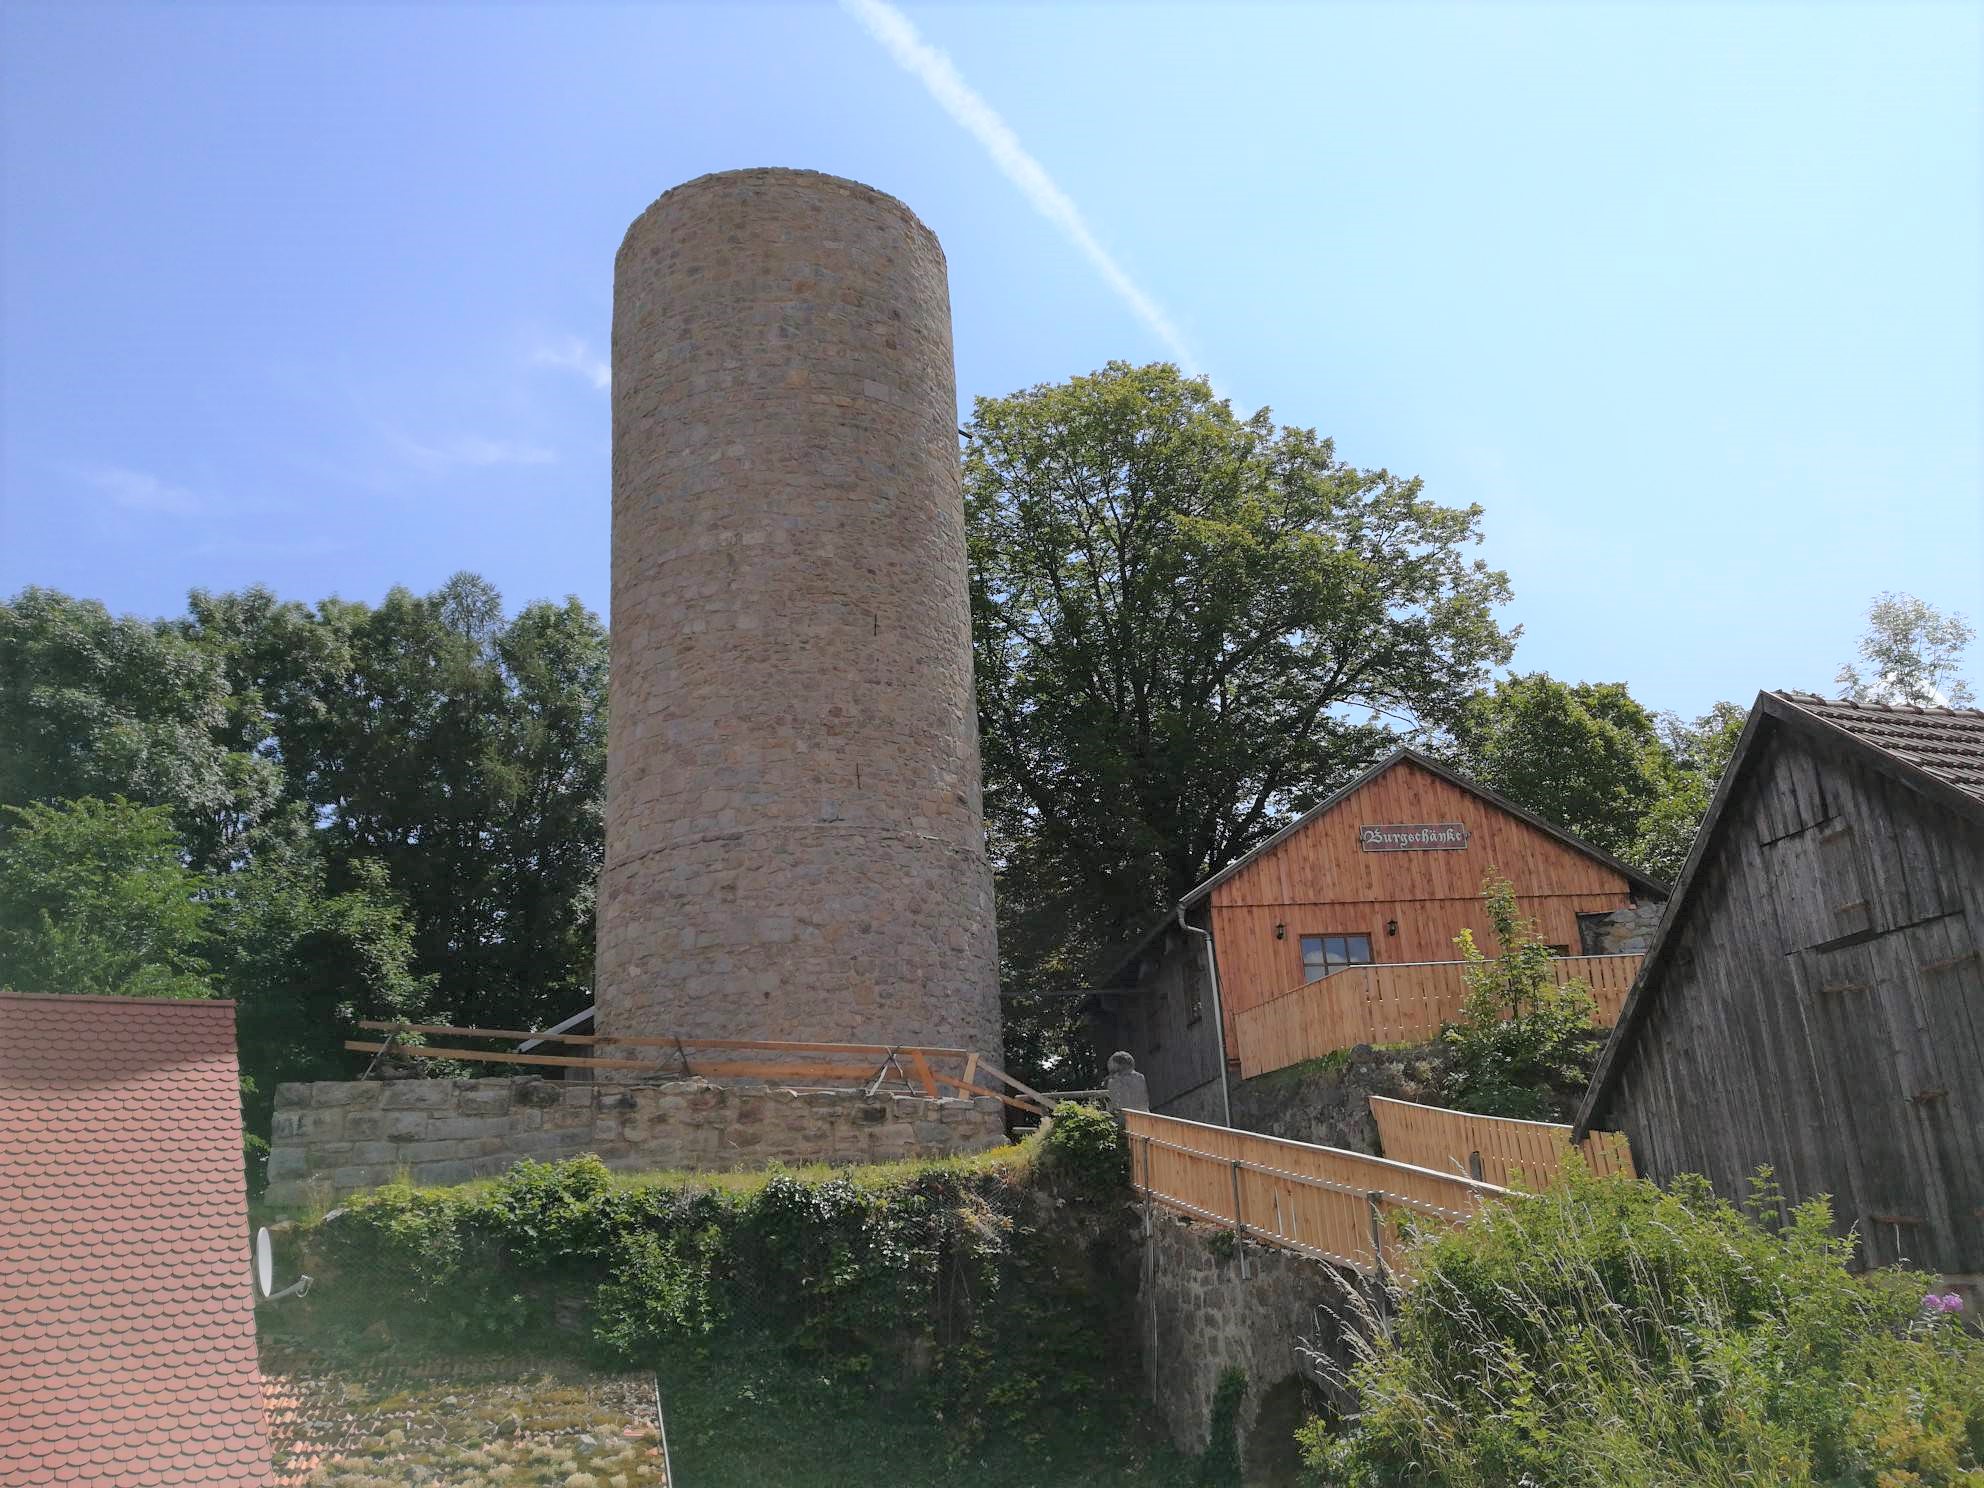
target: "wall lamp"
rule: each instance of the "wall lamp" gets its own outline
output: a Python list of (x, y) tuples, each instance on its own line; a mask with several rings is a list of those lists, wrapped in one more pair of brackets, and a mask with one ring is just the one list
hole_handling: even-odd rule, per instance
[(1398, 922), (1395, 918), (1387, 921), (1385, 928), (1388, 937), (1395, 937), (1398, 933)]
[(1285, 923), (1279, 921), (1275, 924), (1274, 931), (1275, 937), (1278, 941), (1285, 939), (1286, 929)]

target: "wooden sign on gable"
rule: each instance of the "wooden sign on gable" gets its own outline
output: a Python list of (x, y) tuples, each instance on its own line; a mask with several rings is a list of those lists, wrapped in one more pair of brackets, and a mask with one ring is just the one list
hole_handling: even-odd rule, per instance
[(1360, 850), (1367, 852), (1385, 852), (1466, 849), (1470, 840), (1468, 829), (1462, 822), (1409, 824), (1362, 824), (1358, 828)]

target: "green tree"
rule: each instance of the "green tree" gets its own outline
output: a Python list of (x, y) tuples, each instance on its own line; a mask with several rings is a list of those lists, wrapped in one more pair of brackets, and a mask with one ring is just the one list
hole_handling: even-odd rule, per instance
[[(1202, 381), (1168, 366), (1113, 363), (1096, 374), (975, 403), (964, 465), (977, 679), (991, 835), (1006, 907), (1002, 944), (1008, 990), (1024, 992), (1097, 965), (1102, 954), (1207, 874), (1235, 860), (1390, 744), (1386, 720), (1411, 727), (1446, 720), (1511, 645), (1493, 615), (1508, 593), (1505, 577), (1464, 554), (1478, 539), (1479, 509), (1437, 506), (1413, 479), (1349, 467), (1313, 431), (1275, 426), (1265, 408), (1244, 421)], [(1012, 909), (1044, 912), (1016, 923)]]
[(237, 852), (244, 834), (272, 805), (281, 781), (275, 766), (249, 749), (231, 747), (225, 732), (230, 694), (224, 669), (213, 656), (170, 626), (111, 616), (102, 604), (30, 587), (0, 606), (0, 803), (16, 805), (112, 795), (170, 808), (175, 828), (197, 862), (218, 866)]
[(1690, 724), (1671, 712), (1660, 715), (1661, 736), (1670, 761), (1665, 789), (1640, 817), (1631, 846), (1621, 855), (1658, 879), (1672, 884), (1678, 878), (1722, 775), (1732, 757), (1747, 718), (1745, 710), (1732, 703), (1720, 702)]
[(1962, 674), (1963, 654), (1975, 637), (1975, 630), (1962, 615), (1945, 613), (1914, 596), (1889, 592), (1876, 597), (1867, 613), (1868, 628), (1857, 647), (1861, 665), (1844, 664), (1835, 677), (1844, 697), (1852, 700), (1907, 705), (1967, 707), (1975, 701), (1974, 691)]
[(572, 1012), (589, 997), (595, 884), (602, 855), (607, 639), (601, 623), (577, 601), (530, 605), (506, 623), (500, 595), (485, 580), (464, 572), (429, 596), (395, 588), (377, 607), (329, 598), (310, 611), (255, 589), (232, 595), (195, 594), (183, 631), (221, 659), (229, 683), (228, 743), (279, 765), (289, 812), (270, 814), (263, 832), (287, 841), (309, 834), (321, 849), (326, 891), (334, 895), (365, 886), (373, 864), (380, 865), (411, 926), (414, 972), (436, 982), (435, 1003), (455, 1017), (492, 1026), (520, 1026)]
[(1445, 1096), (1448, 1106), (1476, 1113), (1532, 1119), (1552, 1119), (1583, 1088), (1597, 1041), (1592, 1025), (1594, 1005), (1588, 986), (1575, 978), (1559, 985), (1551, 968), (1553, 954), (1537, 933), (1534, 923), (1519, 914), (1512, 883), (1494, 875), (1483, 886), (1483, 902), (1502, 954), (1487, 958), (1466, 928), (1456, 939), (1468, 992), (1459, 1020), (1442, 1035), (1452, 1055)]
[(214, 889), (210, 954), (216, 986), (237, 1002), (236, 1025), (243, 1081), (244, 1118), (251, 1137), (262, 1138), (269, 1129), (276, 1085), (281, 1081), (347, 1078), (368, 1058), (343, 1050), (343, 1039), (362, 1036), (355, 1025), (360, 1018), (400, 1016), (417, 1021), (425, 1011), (434, 979), (415, 975), (411, 929), (379, 863), (354, 864), (352, 887), (331, 893), (315, 843), (304, 841), (267, 847), (248, 868), (226, 876)]
[(1441, 748), (1461, 772), (1615, 856), (1629, 855), (1646, 815), (1674, 785), (1674, 769), (1657, 720), (1618, 683), (1565, 683), (1539, 672), (1512, 676), (1466, 700)]
[(201, 956), (208, 914), (200, 876), (186, 866), (167, 808), (88, 798), (69, 802), (1, 807), (11, 827), (0, 841), (0, 985), (27, 992), (183, 998), (212, 996), (209, 968)]

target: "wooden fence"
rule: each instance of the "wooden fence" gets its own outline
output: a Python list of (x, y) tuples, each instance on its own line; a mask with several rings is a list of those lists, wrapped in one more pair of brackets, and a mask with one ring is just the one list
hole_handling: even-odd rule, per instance
[[(1378, 1128), (1380, 1145), (1388, 1158), (1430, 1169), (1477, 1178), (1507, 1188), (1519, 1171), (1528, 1186), (1544, 1186), (1559, 1175), (1571, 1150), (1570, 1125), (1477, 1115), (1460, 1111), (1372, 1096), (1368, 1103)], [(1594, 1174), (1636, 1174), (1624, 1134), (1593, 1132), (1580, 1147), (1588, 1167)]]
[[(1437, 1036), (1442, 1025), (1458, 1018), (1467, 995), (1463, 961), (1355, 965), (1297, 987), (1235, 1014), (1235, 1050), (1243, 1077), (1250, 1077), (1341, 1049), (1367, 1044), (1420, 1042)], [(1595, 1023), (1606, 1028), (1615, 1022), (1643, 958), (1637, 954), (1553, 958), (1551, 967), (1559, 985), (1575, 979), (1587, 983), (1597, 1005)]]
[(1460, 1222), (1485, 1199), (1504, 1192), (1495, 1186), (1386, 1159), (1137, 1111), (1125, 1111), (1135, 1186), (1153, 1202), (1200, 1219), (1230, 1226), (1239, 1238), (1270, 1244), (1372, 1275), (1400, 1272), (1399, 1217), (1408, 1214), (1438, 1221)]
[[(1033, 1116), (1050, 1113), (1051, 1100), (1002, 1072), (974, 1051), (940, 1047), (713, 1039), (682, 1036), (583, 1035), (360, 1020), (358, 1028), (386, 1033), (384, 1041), (347, 1040), (343, 1047), (354, 1052), (477, 1063), (554, 1068), (563, 1071), (612, 1071), (677, 1077), (743, 1078), (818, 1088), (864, 1087), (873, 1092), (894, 1081), (931, 1098), (946, 1094), (992, 1097)], [(554, 1055), (462, 1047), (458, 1041), (527, 1041), (594, 1049), (662, 1051), (648, 1057), (627, 1057), (617, 1052)], [(432, 1035), (452, 1041), (441, 1046), (423, 1041)]]

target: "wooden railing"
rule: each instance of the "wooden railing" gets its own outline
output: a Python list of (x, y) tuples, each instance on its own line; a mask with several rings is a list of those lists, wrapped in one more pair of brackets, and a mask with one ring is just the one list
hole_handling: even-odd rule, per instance
[(1135, 1187), (1153, 1202), (1193, 1217), (1231, 1227), (1237, 1238), (1274, 1245), (1370, 1275), (1397, 1274), (1402, 1270), (1396, 1219), (1408, 1214), (1442, 1222), (1458, 1222), (1501, 1188), (1385, 1159), (1138, 1111), (1125, 1111)]
[[(1367, 1044), (1420, 1042), (1437, 1036), (1442, 1025), (1458, 1018), (1467, 995), (1461, 960), (1347, 967), (1283, 993), (1234, 1015), (1235, 1049), (1243, 1077), (1250, 1077), (1341, 1049)], [(1630, 954), (1554, 958), (1550, 964), (1559, 985), (1578, 979), (1588, 984), (1597, 1006), (1594, 1022), (1608, 1028), (1615, 1021), (1644, 957)]]
[[(1051, 1100), (1002, 1072), (976, 1052), (953, 1048), (698, 1038), (687, 1036), (586, 1035), (360, 1020), (358, 1028), (386, 1033), (384, 1041), (347, 1040), (343, 1047), (355, 1052), (425, 1059), (591, 1071), (612, 1071), (677, 1077), (743, 1078), (818, 1088), (864, 1087), (875, 1093), (892, 1080), (932, 1098), (945, 1093), (992, 1097), (1031, 1115), (1046, 1116), (1053, 1106)], [(658, 1057), (630, 1058), (617, 1053), (546, 1054), (460, 1047), (459, 1041), (531, 1041), (596, 1049), (665, 1051)], [(431, 1035), (454, 1041), (440, 1045), (424, 1042)]]
[[(1368, 1102), (1378, 1128), (1380, 1145), (1386, 1157), (1425, 1168), (1472, 1177), (1506, 1188), (1519, 1174), (1527, 1187), (1545, 1186), (1560, 1174), (1572, 1150), (1569, 1125), (1487, 1116), (1374, 1096)], [(1627, 1141), (1622, 1133), (1592, 1132), (1579, 1148), (1592, 1173), (1636, 1175)]]

